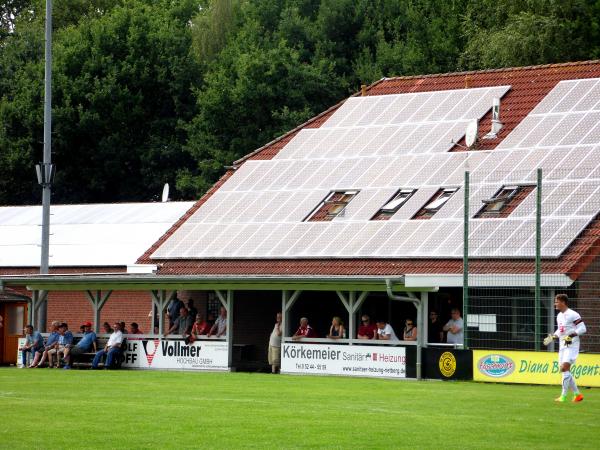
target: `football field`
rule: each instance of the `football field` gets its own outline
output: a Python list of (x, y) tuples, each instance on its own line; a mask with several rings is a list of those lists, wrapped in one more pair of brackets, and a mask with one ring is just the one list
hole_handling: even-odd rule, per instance
[(410, 381), (236, 373), (199, 373), (144, 371), (92, 371), (2, 368), (0, 372), (0, 448), (271, 448), (450, 448), (454, 449), (511, 448), (598, 448), (600, 440), (600, 393), (596, 390), (583, 389), (585, 400), (578, 404), (554, 404), (553, 399), (559, 392), (559, 387), (483, 384), (470, 382)]

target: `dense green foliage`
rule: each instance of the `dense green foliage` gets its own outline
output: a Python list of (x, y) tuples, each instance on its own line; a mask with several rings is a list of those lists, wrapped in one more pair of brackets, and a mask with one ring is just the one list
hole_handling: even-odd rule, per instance
[[(54, 0), (54, 29), (53, 158), (58, 168), (53, 194), (53, 202), (145, 201), (156, 198), (164, 181), (176, 186), (173, 198), (195, 198), (217, 180), (225, 166), (320, 112), (358, 89), (361, 83), (370, 83), (382, 77), (592, 59), (600, 57), (600, 0), (109, 0)], [(43, 104), (43, 44), (44, 0), (7, 0), (0, 6), (0, 204), (28, 204), (40, 201), (33, 166), (42, 156)]]

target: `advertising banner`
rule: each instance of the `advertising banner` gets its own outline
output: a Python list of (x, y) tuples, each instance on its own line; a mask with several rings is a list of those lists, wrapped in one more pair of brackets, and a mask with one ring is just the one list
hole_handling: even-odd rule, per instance
[[(551, 384), (560, 385), (561, 377), (557, 352), (494, 351), (473, 350), (473, 376), (475, 381), (510, 383), (543, 384)], [(571, 372), (576, 380), (578, 386), (600, 387), (600, 354), (579, 354), (577, 361), (571, 368)]]
[(144, 338), (138, 339), (127, 336), (126, 349), (123, 355), (122, 368), (152, 369), (208, 370), (228, 370), (228, 346), (226, 341), (197, 341), (188, 345), (182, 340), (171, 340)]
[(310, 374), (355, 376), (367, 377), (406, 378), (406, 355), (404, 347), (388, 347), (333, 345), (282, 343), (281, 372), (287, 373)]
[(424, 377), (430, 379), (450, 379), (473, 380), (473, 369), (472, 354), (471, 350), (456, 349), (450, 348), (440, 348), (431, 347), (423, 349)]
[[(20, 349), (26, 344), (26, 338), (18, 338), (17, 355), (16, 367), (21, 367), (22, 365), (22, 353)], [(29, 354), (28, 357), (29, 359)]]

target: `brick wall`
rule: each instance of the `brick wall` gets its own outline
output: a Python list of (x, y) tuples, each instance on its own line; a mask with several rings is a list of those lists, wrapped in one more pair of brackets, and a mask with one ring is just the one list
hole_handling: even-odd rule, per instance
[[(128, 327), (131, 322), (137, 322), (144, 333), (151, 332), (151, 320), (148, 316), (151, 310), (151, 293), (144, 291), (114, 291), (111, 295), (101, 311), (100, 322), (108, 321), (111, 325), (116, 321), (125, 321)], [(66, 321), (72, 331), (78, 331), (80, 324), (86, 321), (93, 321), (93, 312), (92, 307), (84, 292), (74, 291), (49, 293), (47, 322), (49, 326), (53, 320)]]

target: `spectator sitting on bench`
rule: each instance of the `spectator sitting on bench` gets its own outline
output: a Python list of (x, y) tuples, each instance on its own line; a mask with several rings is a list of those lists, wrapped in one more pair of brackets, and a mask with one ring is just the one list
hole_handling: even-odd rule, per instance
[(377, 332), (377, 326), (373, 323), (371, 321), (369, 316), (364, 313), (361, 317), (361, 324), (358, 330), (358, 335), (357, 335), (359, 339), (375, 339)]
[(216, 331), (216, 337), (219, 338), (226, 335), (227, 331), (227, 311), (225, 307), (221, 306), (220, 308), (220, 312), (219, 316), (214, 323), (211, 328), (206, 337), (211, 337)]
[(185, 307), (181, 307), (179, 316), (175, 320), (173, 324), (165, 334), (166, 337), (169, 334), (174, 334), (175, 330), (177, 330), (177, 334), (182, 335), (189, 335), (193, 324), (193, 319), (188, 313), (188, 309)]
[(48, 358), (48, 362), (49, 368), (53, 368), (53, 358), (56, 354), (56, 362), (55, 366), (57, 369), (60, 365), (60, 353), (67, 354), (73, 342), (73, 334), (68, 329), (68, 324), (63, 322), (59, 326), (58, 330), (59, 334), (58, 340), (54, 348), (48, 350), (47, 354)]
[(31, 353), (33, 361), (37, 352), (43, 352), (44, 348), (44, 343), (42, 335), (38, 332), (34, 330), (32, 325), (27, 325), (24, 330), (25, 332), (26, 342), (20, 349), (22, 353), (22, 366), (23, 368), (27, 367), (27, 353)]
[(48, 355), (48, 350), (54, 347), (58, 340), (59, 334), (58, 329), (60, 322), (54, 320), (51, 324), (51, 331), (45, 344), (44, 348), (36, 352), (35, 357), (29, 368), (40, 367), (45, 363)]
[(69, 350), (71, 351), (66, 350), (64, 354), (65, 365), (63, 369), (70, 369), (75, 358), (80, 355), (85, 353), (96, 352), (96, 334), (91, 329), (92, 325), (91, 322), (87, 322), (82, 325), (84, 331), (84, 335), (78, 343)]
[(112, 334), (114, 331), (111, 327), (109, 323), (110, 322), (104, 322), (102, 326), (103, 328), (103, 332), (106, 334)]
[(201, 313), (196, 313), (196, 320), (193, 324), (190, 334), (184, 335), (185, 339), (185, 343), (189, 345), (197, 340), (199, 336), (207, 334), (210, 329), (210, 325), (204, 320)]
[(123, 335), (120, 329), (120, 322), (115, 322), (113, 326), (114, 330), (109, 339), (104, 349), (97, 352), (92, 363), (92, 369), (98, 369), (98, 366), (104, 356), (106, 355), (106, 362), (104, 368), (106, 369), (110, 369), (116, 357), (118, 359), (120, 352), (120, 348), (123, 341)]
[(129, 334), (143, 334), (143, 333), (139, 328), (138, 324), (136, 322), (132, 322), (130, 325)]
[(120, 324), (120, 329), (123, 334), (128, 334), (127, 328), (126, 325), (127, 324), (123, 321), (121, 321)]
[(196, 320), (193, 325), (191, 333), (194, 335), (194, 339), (201, 335), (206, 335), (211, 327), (209, 323), (203, 319), (203, 315), (199, 312), (196, 316)]

